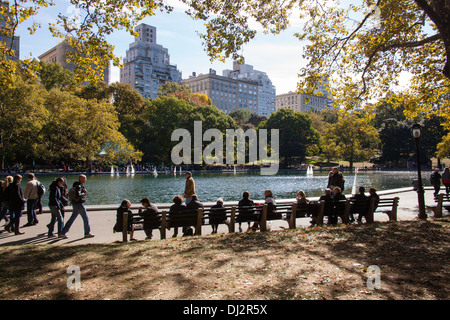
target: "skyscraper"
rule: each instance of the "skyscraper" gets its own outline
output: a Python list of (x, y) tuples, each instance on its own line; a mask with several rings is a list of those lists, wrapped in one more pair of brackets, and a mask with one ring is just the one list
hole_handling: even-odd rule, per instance
[(131, 43), (124, 59), (124, 67), (120, 72), (120, 82), (129, 84), (140, 93), (145, 98), (155, 99), (159, 90), (159, 86), (169, 82), (181, 82), (182, 78), (181, 72), (177, 70), (176, 66), (170, 64), (170, 57), (168, 53), (168, 49), (156, 43), (157, 35), (157, 28), (146, 24), (139, 24), (135, 30), (140, 35), (135, 37), (135, 41)]

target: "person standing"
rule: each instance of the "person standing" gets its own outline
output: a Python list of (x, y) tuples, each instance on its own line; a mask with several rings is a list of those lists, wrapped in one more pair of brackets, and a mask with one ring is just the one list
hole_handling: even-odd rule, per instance
[(185, 175), (186, 178), (185, 189), (183, 196), (185, 200), (185, 204), (188, 205), (191, 201), (192, 195), (196, 194), (195, 189), (195, 182), (192, 176), (191, 172), (186, 172)]
[(344, 189), (345, 179), (342, 173), (340, 172), (339, 171), (337, 167), (334, 167), (331, 172), (330, 171), (329, 178), (327, 188), (334, 190), (335, 187), (339, 187), (343, 192)]
[(23, 195), (26, 200), (27, 206), (27, 223), (23, 226), (30, 226), (38, 224), (38, 221), (36, 213), (36, 208), (39, 200), (38, 189), (38, 185), (39, 183), (33, 173), (29, 173), (27, 177), (28, 177), (28, 181), (25, 186), (24, 195)]
[(90, 233), (90, 228), (89, 221), (86, 208), (85, 208), (84, 204), (86, 201), (87, 190), (84, 186), (87, 181), (87, 177), (84, 175), (79, 175), (78, 181), (74, 182), (73, 186), (69, 192), (69, 201), (72, 203), (73, 211), (71, 216), (63, 228), (62, 233), (62, 238), (67, 238), (66, 234), (69, 230), (74, 221), (79, 214), (83, 220), (85, 238), (91, 238), (95, 236)]
[(430, 181), (433, 186), (435, 191), (433, 195), (437, 196), (440, 190), (441, 180), (441, 175), (439, 172), (439, 168), (436, 168), (434, 172), (432, 173), (430, 177)]
[(54, 237), (53, 233), (55, 224), (57, 221), (57, 232), (59, 237), (62, 237), (62, 230), (64, 225), (63, 220), (64, 203), (62, 191), (64, 183), (64, 178), (56, 178), (50, 186), (49, 201), (49, 206), (51, 213), (51, 218), (50, 222), (47, 226), (48, 230), (48, 238)]
[(442, 182), (444, 185), (446, 189), (446, 194), (448, 195), (450, 192), (450, 170), (447, 166), (447, 168), (445, 168), (443, 173), (442, 176)]
[(11, 218), (10, 229), (17, 235), (23, 234), (23, 232), (20, 232), (20, 218), (24, 209), (25, 200), (22, 189), (20, 185), (22, 180), (22, 176), (17, 174), (13, 178), (13, 182), (8, 186), (7, 191), (9, 199), (9, 207)]

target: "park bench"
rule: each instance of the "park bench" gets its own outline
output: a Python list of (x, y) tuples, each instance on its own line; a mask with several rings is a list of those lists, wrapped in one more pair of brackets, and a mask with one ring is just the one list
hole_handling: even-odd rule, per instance
[[(187, 210), (179, 212), (169, 212), (167, 208), (156, 215), (150, 223), (152, 230), (160, 230), (160, 239), (166, 239), (166, 231), (169, 228), (188, 227), (195, 227), (195, 235), (201, 235), (202, 231), (202, 226), (216, 224), (226, 224), (230, 233), (235, 233), (235, 222), (256, 221), (259, 223), (261, 231), (267, 231), (267, 221), (278, 220), (285, 220), (288, 224), (289, 229), (296, 229), (296, 219), (299, 218), (312, 216), (316, 224), (322, 226), (325, 213), (325, 201), (311, 201), (307, 204), (299, 205), (295, 202), (290, 202), (277, 204), (272, 213), (270, 213), (266, 204), (249, 207), (244, 207), (228, 206), (223, 209), (214, 209), (207, 207), (203, 209), (193, 210)], [(353, 198), (340, 201), (346, 206), (341, 217), (344, 224), (349, 222), (350, 207), (356, 208), (353, 212), (363, 209), (369, 209), (365, 219), (371, 224), (374, 220), (374, 213), (387, 213), (390, 221), (397, 221), (397, 210), (399, 198), (380, 198), (377, 208), (375, 210), (375, 201), (373, 200), (368, 203), (358, 203)], [(144, 218), (139, 214), (132, 214), (130, 218), (126, 212), (123, 216), (123, 241), (127, 243), (127, 234), (128, 218), (133, 219), (133, 225), (135, 225), (135, 231), (144, 229), (138, 226), (144, 224)], [(246, 215), (245, 219), (239, 219), (239, 214)], [(446, 200), (450, 202), (447, 195)]]
[[(224, 209), (214, 209), (210, 208), (193, 210), (186, 210), (178, 212), (170, 212), (166, 210), (163, 211), (153, 218), (154, 221), (150, 221), (152, 231), (153, 230), (160, 230), (160, 239), (166, 239), (166, 230), (169, 228), (195, 227), (195, 235), (201, 235), (202, 231), (202, 226), (216, 224), (227, 224), (230, 233), (234, 233), (234, 224), (236, 211), (236, 207), (227, 207)], [(144, 218), (139, 214), (132, 214), (131, 219), (133, 219), (133, 225), (135, 225), (135, 231), (144, 230), (139, 226), (144, 224)], [(129, 216), (128, 214), (124, 214), (123, 218), (124, 220), (123, 241), (127, 243), (127, 228)], [(224, 218), (220, 222), (216, 220), (218, 213)]]
[[(399, 199), (398, 196), (394, 198), (380, 198), (377, 206), (375, 208), (375, 199), (368, 201), (357, 201), (353, 198), (348, 198), (345, 200), (340, 200), (339, 202), (346, 206), (341, 216), (340, 217), (343, 223), (350, 223), (350, 213), (358, 214), (362, 211), (368, 212), (365, 215), (367, 223), (374, 223), (374, 213), (384, 213), (388, 215), (390, 221), (397, 221), (397, 211)], [(317, 225), (323, 225), (323, 220), (324, 214), (318, 216), (318, 221)], [(325, 212), (326, 215), (330, 213)]]
[(435, 203), (430, 205), (427, 205), (427, 208), (431, 209), (434, 213), (434, 217), (439, 218), (443, 217), (442, 216), (442, 209), (444, 208), (450, 211), (450, 196), (447, 194), (440, 193), (442, 194), (435, 195), (434, 198)]
[(344, 214), (342, 218), (344, 224), (350, 222), (349, 216), (351, 211), (354, 215), (359, 213), (362, 211), (367, 213), (365, 215), (367, 223), (374, 223), (374, 213), (383, 213), (388, 215), (390, 221), (397, 221), (397, 211), (399, 199), (398, 196), (394, 198), (380, 198), (377, 206), (374, 198), (368, 201), (358, 201), (353, 198), (350, 198), (344, 201), (346, 202)]
[[(311, 201), (307, 204), (303, 204), (299, 205), (295, 202), (295, 209), (296, 210), (292, 209), (293, 214), (288, 213), (286, 219), (288, 222), (290, 229), (296, 229), (296, 218), (309, 217), (311, 216), (315, 223), (315, 224), (319, 225), (323, 224), (324, 209), (325, 203), (324, 201)], [(292, 206), (294, 209), (294, 204)]]

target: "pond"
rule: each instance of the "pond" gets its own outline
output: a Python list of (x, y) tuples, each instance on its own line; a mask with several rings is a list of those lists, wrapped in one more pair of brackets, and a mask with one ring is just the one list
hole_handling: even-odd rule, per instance
[[(226, 201), (240, 200), (243, 191), (248, 190), (252, 198), (258, 200), (263, 199), (263, 193), (265, 189), (271, 189), (276, 199), (295, 198), (298, 191), (303, 189), (308, 197), (321, 196), (329, 178), (326, 173), (316, 173), (311, 177), (302, 172), (290, 172), (288, 173), (280, 173), (274, 176), (262, 176), (258, 173), (253, 174), (243, 173), (194, 173), (193, 177), (196, 184), (196, 191), (201, 202), (216, 201), (219, 197)], [(161, 174), (157, 176), (137, 174), (133, 176), (89, 175), (86, 185), (88, 192), (87, 205), (104, 205), (119, 204), (124, 198), (129, 199), (133, 204), (138, 204), (140, 199), (146, 196), (154, 203), (170, 203), (173, 196), (178, 194), (183, 195), (185, 180), (184, 175), (169, 175)], [(418, 175), (413, 171), (401, 171), (397, 172), (387, 171), (371, 171), (357, 173), (357, 186), (365, 186), (368, 192), (368, 187), (374, 187), (379, 190), (384, 190), (412, 186), (412, 182)], [(345, 194), (351, 194), (355, 174), (346, 172)], [(37, 175), (38, 179), (48, 188), (51, 182), (57, 176), (45, 175)], [(67, 176), (69, 187), (75, 182), (78, 176)], [(424, 185), (429, 185), (428, 173), (424, 171), (423, 176)], [(48, 192), (43, 199), (43, 205), (46, 206), (48, 202)], [(25, 188), (25, 174), (21, 187)]]

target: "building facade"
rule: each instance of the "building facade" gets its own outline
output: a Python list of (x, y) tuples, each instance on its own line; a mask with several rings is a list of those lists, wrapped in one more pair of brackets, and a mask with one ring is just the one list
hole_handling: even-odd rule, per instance
[(294, 92), (290, 91), (289, 93), (278, 95), (276, 97), (276, 110), (285, 109), (291, 109), (297, 112), (301, 112), (320, 111), (332, 107), (333, 101), (331, 98), (329, 86), (327, 78), (323, 78), (317, 90), (314, 91), (315, 94), (320, 93), (320, 96), (311, 95), (307, 94), (298, 94)]
[[(66, 53), (75, 51), (74, 50), (69, 43), (63, 41), (57, 45), (41, 55), (39, 57), (40, 60), (49, 63), (57, 63), (61, 65), (63, 69), (73, 72), (75, 71), (76, 67), (72, 62), (67, 62)], [(111, 71), (110, 67), (103, 70), (103, 81), (109, 84), (111, 77)]]
[(210, 69), (209, 74), (201, 74), (197, 76), (195, 73), (187, 79), (184, 80), (184, 84), (188, 86), (194, 93), (199, 93), (207, 95), (212, 100), (214, 105), (227, 114), (235, 110), (244, 109), (248, 109), (256, 114), (269, 117), (271, 113), (276, 111), (275, 99), (276, 97), (276, 90), (266, 73), (260, 71), (254, 70), (252, 66), (245, 64), (240, 65), (235, 62), (233, 66), (233, 70), (224, 70), (221, 76), (216, 74), (216, 70)]
[(291, 91), (291, 92), (285, 94), (277, 95), (276, 98), (276, 107), (277, 111), (281, 109), (291, 109), (297, 112), (301, 112), (320, 111), (325, 109), (331, 106), (331, 101), (328, 97), (324, 96), (316, 96), (304, 94), (298, 94)]
[(249, 109), (256, 113), (258, 109), (258, 90), (259, 84), (254, 81), (239, 79), (235, 79), (228, 77), (217, 75), (215, 70), (211, 69), (208, 74), (202, 74), (198, 75), (194, 74), (182, 82), (186, 85), (195, 93), (205, 94), (210, 98), (215, 106), (227, 114), (235, 110), (248, 108)]
[(258, 83), (258, 98), (257, 109), (252, 111), (261, 116), (269, 117), (271, 113), (276, 112), (276, 89), (272, 82), (266, 73), (262, 71), (254, 70), (253, 66), (246, 64), (240, 64), (234, 61), (233, 66), (233, 70), (223, 70), (223, 76), (235, 79), (246, 80), (252, 81)]
[(167, 49), (156, 43), (157, 37), (157, 28), (146, 24), (139, 24), (135, 30), (140, 35), (136, 37), (134, 42), (130, 44), (129, 48), (124, 59), (124, 67), (120, 72), (120, 82), (129, 84), (140, 93), (145, 98), (155, 99), (158, 93), (159, 87), (168, 82), (176, 82), (180, 83), (182, 80), (182, 75), (175, 65), (170, 65), (170, 57)]

